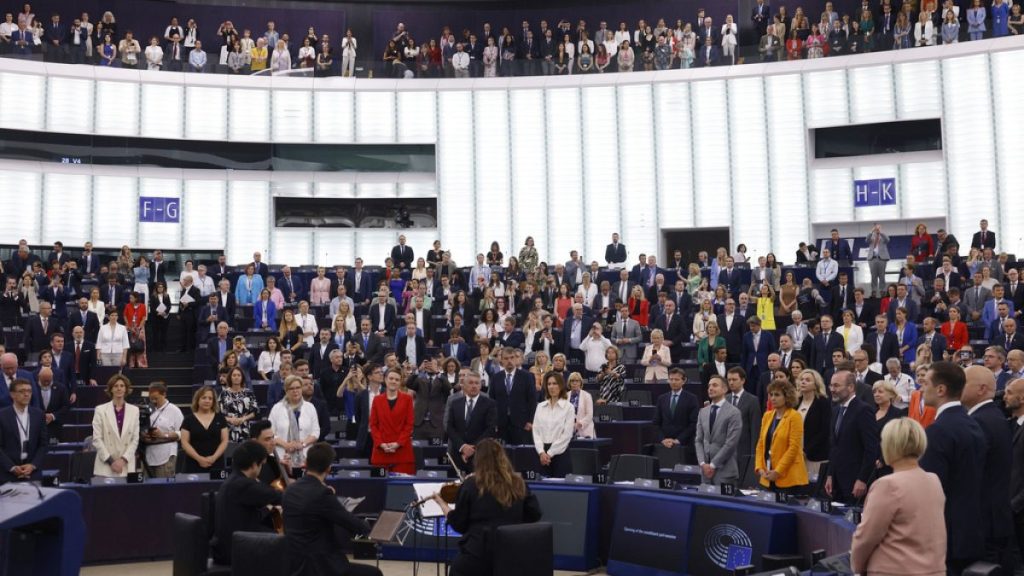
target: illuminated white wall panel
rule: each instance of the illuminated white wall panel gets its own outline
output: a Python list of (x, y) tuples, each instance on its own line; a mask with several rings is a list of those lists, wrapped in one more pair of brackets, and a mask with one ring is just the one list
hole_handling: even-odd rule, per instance
[(398, 231), (392, 230), (381, 230), (376, 229), (360, 231), (356, 237), (356, 246), (355, 253), (356, 257), (361, 257), (366, 263), (382, 265), (386, 258), (390, 256), (390, 252), (393, 246), (397, 244)]
[(356, 92), (356, 142), (394, 142), (396, 135), (396, 118), (395, 93), (391, 91), (384, 91), (380, 92)]
[(765, 127), (766, 121), (765, 93), (762, 77), (729, 80), (730, 126), (732, 138), (733, 190), (733, 249), (740, 240), (747, 245), (748, 256), (766, 255), (770, 250), (771, 214), (770, 193), (774, 191), (768, 168), (768, 138)]
[(568, 260), (571, 250), (580, 249), (583, 245), (584, 226), (582, 220), (584, 216), (583, 198), (580, 96), (577, 88), (559, 88), (547, 90), (546, 111), (548, 126), (547, 168), (548, 174), (549, 231), (548, 246), (536, 245), (540, 259), (550, 263)]
[[(677, 228), (694, 225), (694, 181), (693, 168), (694, 140), (691, 136), (690, 84), (683, 82), (658, 83), (654, 87), (654, 121), (657, 127), (654, 136), (657, 148), (657, 185), (660, 227), (665, 228)], [(637, 129), (626, 126), (625, 130)]]
[(0, 229), (4, 230), (5, 235), (17, 242), (22, 238), (31, 243), (36, 243), (42, 241), (40, 222), (42, 193), (41, 189), (42, 181), (42, 176), (37, 172), (5, 171), (4, 176), (4, 186), (0, 187), (0, 205), (8, 207), (17, 207), (17, 209), (10, 209), (0, 210)]
[(45, 125), (47, 100), (46, 95), (46, 77), (33, 74), (23, 74), (4, 72), (0, 74), (0, 125), (10, 129), (29, 130), (45, 130)]
[(137, 136), (139, 132), (139, 84), (134, 82), (97, 81), (96, 86), (96, 99), (95, 122), (96, 131), (101, 134), (124, 136)]
[(313, 261), (313, 230), (281, 228), (271, 228), (271, 246), (269, 251), (271, 262), (294, 263), (309, 263)]
[(473, 133), (473, 94), (469, 91), (439, 92), (438, 115), (444, 120), (438, 124), (438, 138), (437, 142), (439, 194), (443, 201), (439, 203), (439, 217), (442, 225), (441, 232), (442, 248), (451, 252), (453, 260), (459, 264), (468, 265), (474, 261), (472, 257), (478, 250), (475, 231), (474, 156), (473, 139), (468, 136)]
[(262, 251), (265, 261), (275, 262), (276, 253), (268, 253), (270, 242), (270, 217), (272, 208), (267, 181), (231, 180), (228, 184), (227, 209), (227, 257), (229, 262), (249, 262), (254, 251)]
[[(628, 128), (637, 126), (654, 125), (653, 89), (648, 84), (625, 86), (619, 88), (618, 125), (616, 132), (621, 138), (619, 149), (620, 186), (617, 200), (622, 208), (620, 233), (628, 251), (627, 264), (635, 261), (642, 248), (649, 250), (657, 245), (660, 239), (659, 221), (662, 215), (676, 211), (676, 203), (688, 204), (685, 194), (675, 193), (667, 205), (659, 204), (656, 161), (660, 161), (660, 155), (687, 155), (678, 144), (655, 148), (657, 142), (648, 135)], [(587, 233), (599, 241), (597, 251), (588, 256), (604, 265), (604, 248), (611, 240), (610, 233), (616, 230), (614, 226), (607, 229), (596, 229)], [(658, 128), (659, 132), (668, 128)]]
[[(1002, 211), (997, 211), (995, 167), (993, 120), (988, 62), (985, 54), (943, 61), (943, 82), (945, 149), (949, 170), (948, 175), (949, 211), (951, 232), (959, 238), (969, 238), (978, 228), (980, 218), (988, 218), (992, 230), (1001, 230)], [(1019, 182), (1014, 193), (1020, 194)]]
[(514, 208), (511, 251), (505, 251), (506, 255), (518, 255), (528, 236), (532, 236), (537, 246), (548, 246), (548, 233), (546, 139), (544, 92), (539, 89), (526, 90), (514, 90), (510, 92), (510, 137), (512, 170), (512, 195)]
[(225, 246), (226, 238), (226, 199), (227, 181), (220, 180), (186, 179), (184, 183), (184, 194), (182, 200), (182, 219), (184, 227), (184, 246), (191, 248), (207, 250)]
[(503, 90), (480, 90), (473, 97), (474, 126), (484, 128), (475, 130), (474, 156), (475, 164), (475, 181), (478, 192), (474, 221), (479, 252), (489, 248), (491, 242), (496, 241), (506, 255), (511, 241), (511, 224), (513, 207), (511, 203), (509, 141), (508, 94)]
[(871, 66), (873, 67), (854, 68), (849, 71), (850, 106), (850, 120), (854, 123), (885, 122), (895, 120), (892, 70), (891, 66)]
[(312, 103), (312, 93), (304, 90), (275, 90), (273, 94), (273, 141), (278, 142), (294, 142), (305, 143), (309, 141), (312, 131), (312, 120), (313, 116)]
[(228, 139), (235, 141), (258, 142), (271, 141), (270, 91), (262, 89), (235, 89), (230, 90), (230, 121), (228, 127)]
[(355, 116), (354, 101), (354, 93), (345, 91), (315, 91), (314, 96), (314, 138), (316, 142), (346, 143), (354, 141), (354, 120)]
[(424, 91), (408, 92), (397, 93), (398, 113), (397, 136), (397, 142), (420, 143), (434, 143), (436, 136), (437, 113), (436, 108), (436, 93)]
[(807, 125), (812, 128), (842, 125), (850, 121), (847, 103), (848, 93), (846, 71), (841, 69), (822, 72), (812, 72), (805, 75), (804, 88), (804, 103)]
[[(1024, 244), (1024, 197), (1024, 150), (1020, 127), (1024, 121), (1024, 112), (1020, 105), (1020, 96), (1024, 91), (1024, 80), (1020, 73), (1024, 66), (1024, 51), (992, 54), (992, 75), (994, 100), (992, 104), (995, 119), (996, 153), (998, 159), (999, 213), (1011, 216), (1000, 220), (999, 249), (1018, 252), (1018, 259)], [(994, 207), (988, 209), (994, 211)]]
[(166, 138), (170, 139), (179, 138), (183, 135), (184, 127), (184, 88), (178, 85), (164, 84), (142, 84), (141, 117), (140, 122), (141, 136), (152, 138)]
[(939, 61), (930, 60), (916, 62), (898, 63), (894, 65), (896, 89), (896, 109), (897, 117), (901, 119), (928, 118), (935, 118), (940, 116), (942, 112), (942, 97), (940, 89), (941, 83)]
[(810, 238), (809, 201), (807, 185), (807, 143), (802, 96), (802, 84), (800, 74), (765, 77), (765, 101), (773, 103), (767, 116), (771, 185), (772, 238), (772, 249), (778, 251), (776, 255), (778, 260), (787, 262), (789, 249)]
[(49, 77), (49, 85), (47, 93), (48, 102), (46, 107), (47, 125), (50, 131), (69, 133), (91, 133), (93, 129), (93, 81), (88, 79), (58, 77)]
[[(852, 170), (845, 168), (841, 169), (816, 169), (811, 171), (811, 192), (814, 199), (811, 205), (811, 222), (840, 222), (854, 220), (852, 189)], [(790, 252), (791, 246), (787, 246), (785, 251)]]
[(343, 264), (351, 266), (356, 256), (355, 251), (355, 231), (339, 229), (323, 229), (318, 231), (313, 235), (314, 249), (314, 261), (317, 265), (330, 266), (337, 264)]
[(95, 246), (104, 247), (119, 247), (123, 245), (136, 246), (136, 234), (138, 218), (138, 177), (96, 175), (94, 179), (92, 200), (94, 204), (93, 216), (92, 241)]
[[(581, 144), (583, 152), (585, 190), (582, 216), (584, 229), (584, 242), (578, 246), (583, 260), (588, 263), (595, 260), (604, 265), (603, 253), (612, 232), (621, 232), (620, 201), (620, 151), (623, 155), (634, 142), (624, 139), (621, 145), (617, 138), (617, 124), (614, 116), (607, 114), (606, 110), (616, 110), (616, 86), (586, 88), (582, 90), (582, 109), (583, 131)], [(622, 106), (627, 108), (634, 105), (650, 107), (649, 97), (646, 102), (640, 102), (631, 96)], [(649, 172), (653, 172), (653, 158), (649, 157), (644, 160)], [(644, 203), (640, 197), (628, 202)], [(622, 156), (622, 164), (628, 164), (629, 160)], [(555, 253), (555, 258), (561, 258), (561, 254)]]
[(721, 80), (696, 82), (691, 85), (691, 105), (693, 124), (692, 143), (694, 154), (694, 187), (697, 200), (695, 224), (699, 227), (730, 227), (734, 201), (731, 186), (730, 142), (728, 124), (728, 112), (726, 83)]
[(936, 197), (941, 198), (946, 185), (946, 178), (944, 162), (938, 161), (907, 164), (900, 166), (900, 175), (899, 184), (902, 196), (902, 211), (903, 217), (908, 219), (923, 218), (940, 218), (946, 216), (946, 209), (943, 202), (937, 202)]
[(42, 219), (42, 238), (58, 239), (68, 246), (80, 246), (91, 239), (90, 232), (92, 205), (92, 177), (84, 174), (59, 173), (54, 166), (54, 172), (46, 174), (43, 178)]
[(227, 136), (227, 102), (228, 92), (225, 88), (197, 86), (189, 86), (185, 88), (186, 97), (185, 110), (185, 137), (190, 139), (203, 140), (224, 140)]

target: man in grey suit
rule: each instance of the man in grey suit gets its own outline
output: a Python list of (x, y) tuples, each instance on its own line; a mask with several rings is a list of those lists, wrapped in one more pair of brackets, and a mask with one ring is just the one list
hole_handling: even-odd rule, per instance
[(625, 306), (627, 303), (635, 283), (629, 280), (629, 271), (625, 269), (619, 271), (619, 279), (612, 287), (612, 293), (616, 300), (620, 302)]
[(725, 399), (727, 384), (721, 377), (716, 375), (709, 379), (707, 390), (711, 405), (703, 407), (698, 415), (695, 444), (697, 458), (702, 472), (702, 482), (718, 485), (724, 483), (737, 483), (739, 479), (739, 470), (736, 457), (736, 452), (743, 429), (742, 413)]
[(625, 364), (632, 364), (636, 363), (638, 355), (638, 346), (642, 339), (641, 332), (638, 322), (629, 317), (627, 307), (623, 304), (615, 303), (618, 309), (617, 318), (612, 328), (611, 342), (618, 347), (622, 354), (622, 358), (621, 362)]
[(868, 257), (871, 280), (870, 282), (872, 297), (881, 298), (885, 293), (885, 271), (889, 257), (888, 245), (889, 239), (881, 230), (880, 225), (876, 223), (871, 232), (867, 235), (866, 240), (868, 247)]
[(753, 486), (757, 481), (754, 472), (754, 456), (760, 434), (762, 414), (762, 409), (756, 396), (745, 392), (746, 371), (739, 367), (734, 367), (727, 372), (727, 382), (729, 390), (725, 400), (739, 410), (743, 427), (736, 451), (736, 459), (740, 473), (739, 486), (744, 487)]
[(973, 274), (972, 279), (974, 285), (961, 291), (964, 297), (964, 302), (971, 317), (963, 319), (969, 322), (976, 322), (980, 321), (986, 303), (993, 298), (992, 292), (987, 288), (982, 285), (983, 279), (982, 273), (980, 271)]

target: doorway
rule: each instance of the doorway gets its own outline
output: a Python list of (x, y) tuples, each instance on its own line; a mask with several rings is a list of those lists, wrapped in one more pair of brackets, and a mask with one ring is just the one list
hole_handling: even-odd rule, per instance
[(697, 262), (699, 251), (706, 251), (713, 258), (717, 247), (730, 247), (730, 230), (726, 227), (721, 228), (695, 228), (662, 230), (662, 245), (664, 249), (663, 259), (658, 260), (663, 266), (673, 261), (673, 252), (678, 249), (682, 252), (682, 261), (686, 263)]

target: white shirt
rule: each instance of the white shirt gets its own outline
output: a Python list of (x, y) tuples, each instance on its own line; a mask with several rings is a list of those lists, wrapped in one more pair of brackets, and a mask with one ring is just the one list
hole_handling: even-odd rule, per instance
[(469, 54), (463, 51), (464, 52), (456, 52), (453, 54), (452, 61), (453, 68), (457, 70), (467, 70), (469, 66), (470, 62)]
[(318, 331), (316, 319), (312, 314), (296, 314), (296, 320), (304, 334), (309, 334), (304, 337), (304, 342), (307, 347), (311, 347), (314, 342), (314, 336)]
[(968, 415), (972, 415), (975, 412), (980, 408), (987, 404), (994, 402), (992, 399), (987, 399), (977, 404), (967, 411)]
[(829, 282), (834, 281), (838, 274), (838, 263), (830, 258), (828, 259), (824, 259), (819, 261), (816, 268), (816, 277), (820, 280), (818, 281)]
[(553, 407), (548, 400), (538, 403), (536, 409), (532, 424), (533, 437), (535, 448), (538, 454), (545, 452), (544, 447), (545, 443), (551, 445), (547, 453), (552, 456), (564, 453), (572, 440), (575, 424), (575, 410), (570, 402), (566, 399), (559, 399)]
[(606, 363), (605, 354), (606, 350), (613, 345), (607, 338), (602, 337), (596, 340), (589, 335), (580, 342), (580, 350), (585, 351), (585, 366), (588, 371), (595, 372), (600, 372), (602, 364)]
[(411, 338), (407, 337), (406, 351), (406, 355), (409, 362), (414, 366), (418, 365), (418, 359), (416, 355), (416, 341), (415, 336)]
[(202, 297), (206, 298), (216, 290), (212, 277), (208, 275), (200, 277), (197, 273), (194, 277), (194, 285), (199, 288)]
[[(166, 399), (164, 405), (160, 408), (153, 408), (150, 418), (150, 426), (157, 429), (163, 433), (178, 433), (183, 422), (183, 414), (177, 406)], [(178, 442), (167, 442), (162, 444), (147, 445), (145, 449), (145, 461), (148, 466), (158, 466), (167, 463), (172, 455), (176, 455), (178, 451)]]
[(258, 360), (257, 367), (258, 371), (265, 374), (271, 372), (277, 372), (280, 366), (280, 352), (275, 352), (263, 351), (260, 355)]
[(897, 397), (891, 404), (902, 411), (908, 408), (911, 395), (915, 388), (915, 384), (909, 375), (901, 373), (895, 380), (889, 373), (885, 375), (884, 379), (894, 387), (897, 393)]
[(98, 335), (96, 345), (97, 350), (101, 353), (119, 354), (129, 347), (129, 340), (126, 328), (120, 324), (115, 324), (112, 329), (109, 323), (103, 325), (100, 329)]
[(961, 401), (952, 401), (944, 404), (938, 407), (936, 411), (936, 420), (942, 412), (951, 407), (957, 406), (961, 406)]

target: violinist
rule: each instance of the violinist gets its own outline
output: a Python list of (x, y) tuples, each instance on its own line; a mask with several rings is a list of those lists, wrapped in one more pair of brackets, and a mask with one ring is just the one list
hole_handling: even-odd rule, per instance
[(232, 534), (237, 531), (247, 531), (264, 532), (269, 530), (264, 520), (270, 506), (279, 506), (282, 501), (282, 493), (259, 481), (260, 474), (268, 454), (266, 449), (256, 440), (248, 440), (237, 447), (232, 457), (232, 472), (216, 493), (214, 518), (215, 524), (215, 534), (212, 544), (212, 554), (216, 564), (231, 565), (231, 556)]
[(457, 494), (454, 510), (439, 493), (433, 497), (446, 515), (447, 524), (463, 535), (459, 542), (459, 552), (453, 562), (450, 576), (488, 576), (492, 574), (493, 552), (488, 545), (489, 535), (495, 526), (537, 522), (543, 513), (535, 496), (529, 490), (521, 476), (516, 473), (502, 446), (492, 439), (484, 439), (476, 444), (474, 458), (475, 472), (463, 482)]
[(275, 434), (271, 423), (267, 420), (259, 420), (251, 425), (250, 430), (251, 436), (267, 450), (267, 457), (259, 476), (259, 481), (267, 485), (272, 486), (281, 491), (293, 481), (287, 463), (278, 458), (275, 449)]

